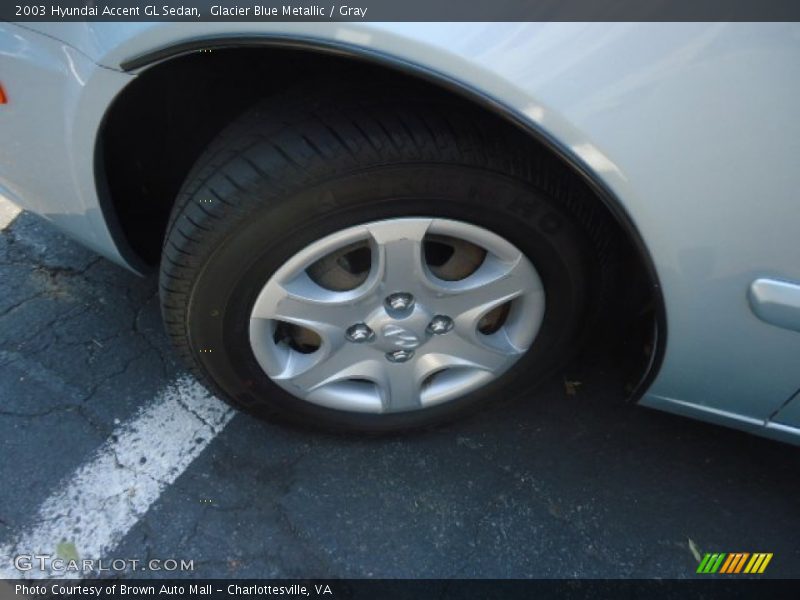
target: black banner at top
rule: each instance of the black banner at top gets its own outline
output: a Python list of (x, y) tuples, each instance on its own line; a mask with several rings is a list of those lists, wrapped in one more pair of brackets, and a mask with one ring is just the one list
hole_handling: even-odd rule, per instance
[(25, 22), (42, 21), (174, 21), (189, 22), (204, 21), (275, 22), (310, 21), (406, 21), (410, 22), (487, 21), (800, 21), (800, 1), (796, 0), (154, 0), (3, 0), (0, 4), (0, 20)]

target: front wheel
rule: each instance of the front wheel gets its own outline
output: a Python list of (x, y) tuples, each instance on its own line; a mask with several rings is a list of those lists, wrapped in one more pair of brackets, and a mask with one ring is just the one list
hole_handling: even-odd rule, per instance
[(509, 150), (471, 115), (444, 112), (406, 102), (342, 98), (325, 109), (268, 102), (252, 110), (220, 136), (188, 177), (174, 210), (164, 250), (161, 275), (163, 311), (171, 339), (195, 372), (230, 402), (263, 416), (280, 416), (297, 422), (331, 428), (378, 432), (429, 425), (494, 401), (519, 395), (563, 363), (580, 338), (592, 300), (597, 269), (583, 223), (564, 203), (532, 182), (531, 161), (524, 146)]

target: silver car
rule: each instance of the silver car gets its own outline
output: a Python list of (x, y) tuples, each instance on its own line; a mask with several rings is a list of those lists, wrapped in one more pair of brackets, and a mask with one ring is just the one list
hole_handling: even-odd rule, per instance
[(230, 403), (260, 415), (336, 429), (383, 432), (429, 425), (521, 393), (561, 368), (587, 344), (598, 341), (634, 349), (626, 366), (632, 398), (641, 404), (797, 443), (800, 435), (800, 125), (798, 117), (800, 28), (797, 24), (407, 23), (2, 23), (0, 31), (0, 193), (56, 225), (109, 259), (139, 273), (159, 269), (163, 319), (174, 346), (197, 377)]

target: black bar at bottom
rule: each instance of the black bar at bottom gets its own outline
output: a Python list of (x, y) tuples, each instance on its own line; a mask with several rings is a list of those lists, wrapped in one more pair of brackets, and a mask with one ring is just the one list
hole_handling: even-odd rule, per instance
[(538, 597), (574, 600), (607, 598), (617, 600), (644, 598), (651, 600), (667, 599), (686, 600), (697, 598), (796, 598), (797, 582), (790, 580), (762, 580), (754, 578), (710, 576), (708, 579), (666, 580), (468, 580), (368, 580), (358, 579), (288, 580), (193, 580), (185, 579), (163, 580), (126, 579), (84, 580), (0, 580), (0, 600), (47, 599), (143, 600), (153, 598), (177, 598), (195, 600), (253, 600), (276, 599), (388, 600), (434, 598), (441, 600), (528, 599)]

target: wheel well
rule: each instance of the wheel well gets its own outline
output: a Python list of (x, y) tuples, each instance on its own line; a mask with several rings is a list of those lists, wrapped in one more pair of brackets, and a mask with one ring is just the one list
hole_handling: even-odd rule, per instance
[(624, 277), (629, 299), (621, 303), (630, 314), (646, 314), (646, 318), (628, 319), (643, 339), (633, 343), (652, 348), (642, 367), (640, 358), (633, 381), (645, 374), (637, 387), (641, 389), (657, 370), (664, 347), (665, 315), (656, 273), (646, 248), (621, 206), (591, 175), (564, 157), (557, 145), (529, 130), (521, 137), (513, 115), (499, 114), (493, 104), (460, 89), (378, 62), (359, 59), (340, 52), (319, 52), (310, 47), (217, 46), (180, 48), (178, 54), (146, 68), (121, 92), (108, 111), (100, 131), (95, 159), (98, 191), (105, 215), (123, 252), (140, 265), (157, 266), (169, 215), (179, 190), (190, 169), (213, 138), (236, 117), (260, 99), (310, 79), (322, 78), (339, 86), (358, 81), (380, 81), (409, 90), (417, 101), (428, 98), (469, 107), (478, 118), (494, 120), (498, 130), (517, 136), (535, 152), (561, 167), (584, 193), (580, 193), (613, 231), (613, 260)]

